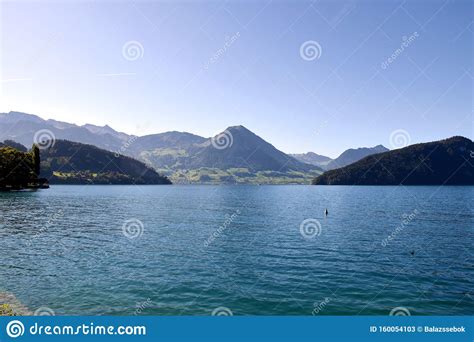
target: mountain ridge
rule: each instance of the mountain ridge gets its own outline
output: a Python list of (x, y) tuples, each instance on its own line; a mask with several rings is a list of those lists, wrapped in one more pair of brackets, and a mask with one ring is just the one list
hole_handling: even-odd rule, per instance
[(314, 152), (310, 152), (299, 154), (290, 154), (294, 157), (299, 160), (319, 167), (326, 171), (333, 169), (340, 168), (353, 163), (365, 157), (370, 155), (385, 152), (390, 150), (380, 144), (373, 147), (367, 147), (351, 148), (346, 150), (337, 157), (333, 159), (324, 155), (320, 155)]
[(319, 185), (474, 185), (474, 162), (472, 154), (474, 150), (474, 144), (470, 139), (460, 136), (455, 136), (450, 138), (426, 143), (421, 143), (365, 157), (357, 162), (341, 168), (328, 171), (314, 179), (312, 184)]
[(330, 170), (340, 168), (348, 165), (358, 161), (370, 155), (389, 151), (390, 150), (380, 144), (373, 147), (367, 147), (351, 148), (346, 150), (342, 153), (336, 158), (329, 162), (326, 166), (326, 170)]
[(147, 166), (142, 162), (129, 157), (101, 149), (93, 145), (85, 144), (63, 140), (55, 140), (53, 145), (45, 148), (40, 151), (41, 161), (41, 176), (48, 179), (51, 184), (172, 184), (169, 180), (156, 172), (155, 170)]
[[(124, 155), (138, 160), (152, 167), (160, 173), (179, 183), (204, 183), (217, 184), (226, 183), (285, 184), (291, 183), (306, 184), (327, 170), (333, 170), (354, 164), (370, 156), (386, 153), (388, 149), (382, 145), (349, 149), (334, 159), (312, 152), (291, 155), (280, 151), (276, 147), (242, 125), (229, 126), (222, 132), (213, 137), (208, 138), (186, 132), (172, 131), (141, 136), (130, 135), (115, 130), (107, 125), (101, 126), (86, 124), (81, 126), (51, 119), (45, 120), (36, 115), (12, 111), (8, 113), (0, 113), (0, 137), (26, 145), (32, 145), (35, 134), (42, 130), (50, 130), (56, 140), (67, 140), (93, 146), (120, 155)], [(331, 173), (326, 173), (329, 177)]]
[[(171, 131), (141, 136), (136, 136), (116, 131), (108, 125), (102, 126), (87, 124), (80, 126), (50, 119), (44, 120), (36, 115), (17, 112), (0, 113), (0, 136), (5, 139), (13, 140), (25, 145), (33, 144), (33, 138), (38, 131), (49, 130), (55, 139), (73, 141), (98, 147), (112, 152), (129, 156), (152, 166), (161, 173), (171, 176), (176, 175), (176, 179), (185, 182), (199, 182), (209, 180), (215, 183), (228, 182), (232, 183), (259, 182), (279, 182), (278, 179), (285, 178), (285, 182), (310, 183), (311, 177), (323, 172), (321, 168), (300, 161), (281, 151), (242, 125), (231, 126), (215, 137), (204, 137), (186, 132)], [(227, 139), (226, 134), (230, 134), (228, 146), (220, 146), (221, 138)]]
[(306, 163), (322, 167), (324, 165), (325, 165), (333, 159), (329, 157), (315, 153), (316, 152), (307, 152), (305, 153), (298, 153), (290, 154), (290, 155), (299, 160)]

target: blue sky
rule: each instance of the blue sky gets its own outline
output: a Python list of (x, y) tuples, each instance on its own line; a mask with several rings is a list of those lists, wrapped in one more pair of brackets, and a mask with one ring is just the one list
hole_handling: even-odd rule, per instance
[[(435, 140), (455, 135), (473, 136), (473, 4), (468, 1), (263, 1), (109, 1), (97, 3), (82, 1), (7, 1), (0, 4), (1, 40), (0, 111), (23, 111), (54, 119), (77, 123), (108, 124), (118, 130), (140, 135), (176, 130), (211, 136), (232, 125), (242, 124), (283, 151), (290, 153), (312, 151), (334, 157), (347, 148), (382, 144), (390, 148), (392, 131), (402, 130), (411, 143)], [(305, 42), (316, 49), (317, 55), (307, 55), (301, 49)]]

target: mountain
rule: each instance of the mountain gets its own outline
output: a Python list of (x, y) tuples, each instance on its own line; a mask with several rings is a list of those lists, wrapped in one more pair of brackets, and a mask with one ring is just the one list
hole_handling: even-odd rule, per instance
[(365, 157), (370, 155), (385, 152), (390, 150), (381, 145), (376, 146), (371, 148), (367, 148), (349, 149), (343, 152), (340, 156), (335, 159), (332, 159), (326, 156), (321, 155), (311, 152), (300, 154), (291, 154), (291, 156), (302, 162), (320, 167), (324, 170), (329, 170), (339, 168), (353, 163)]
[(149, 135), (138, 137), (133, 146), (131, 146), (132, 150), (134, 149), (143, 150), (147, 150), (155, 148), (182, 148), (186, 149), (194, 145), (204, 143), (207, 139), (190, 133), (184, 132), (171, 131), (163, 133)]
[(104, 150), (91, 145), (84, 144), (62, 140), (56, 140), (53, 146), (43, 149), (40, 154), (41, 160), (41, 176), (45, 178), (49, 179), (50, 183), (63, 184), (171, 184), (168, 178), (161, 176), (153, 169), (147, 166), (143, 163), (126, 156)]
[[(311, 179), (322, 172), (321, 168), (298, 160), (284, 153), (242, 126), (230, 127), (218, 136), (211, 138), (207, 138), (184, 132), (168, 132), (138, 137), (115, 131), (109, 126), (97, 126), (89, 124), (81, 126), (54, 120), (45, 120), (35, 115), (16, 112), (0, 113), (0, 138), (13, 140), (28, 146), (32, 145), (36, 132), (47, 129), (56, 139), (72, 141), (96, 146), (103, 149), (140, 160), (176, 181), (186, 183), (282, 183), (310, 183)], [(218, 146), (222, 139), (231, 139), (231, 144), (225, 148)]]
[(16, 124), (19, 122), (23, 121), (27, 122), (40, 123), (44, 122), (46, 120), (44, 120), (38, 116), (30, 114), (19, 112), (12, 111), (8, 113), (0, 113), (0, 123), (7, 124)]
[[(205, 138), (188, 133), (180, 132), (169, 132), (136, 138), (126, 153), (138, 157), (159, 169), (186, 169), (215, 168), (224, 170), (232, 168), (247, 168), (252, 172), (268, 170), (278, 172), (320, 170), (320, 168), (301, 162), (279, 150), (243, 126), (234, 126), (228, 128), (223, 132), (212, 138)], [(220, 138), (229, 146), (218, 146)]]
[(303, 163), (282, 152), (243, 126), (233, 126), (212, 138), (205, 138), (182, 132), (170, 132), (142, 137), (137, 139), (126, 153), (135, 156), (156, 168), (161, 172), (168, 175), (175, 183), (254, 183), (258, 184), (277, 183), (285, 184), (290, 183), (309, 183), (312, 175), (319, 175), (322, 171), (319, 167)]
[[(314, 169), (318, 170), (318, 167), (303, 163), (288, 155), (280, 151), (270, 144), (243, 126), (234, 126), (226, 129), (225, 131), (213, 138), (209, 139), (200, 146), (201, 147), (191, 158), (188, 165), (193, 168), (197, 168), (205, 166), (212, 166), (220, 169), (237, 168), (247, 168), (252, 171), (259, 171), (270, 170), (282, 172), (289, 171), (308, 171)], [(223, 139), (224, 143), (228, 145), (226, 148), (219, 149), (219, 139)]]
[(474, 185), (474, 143), (466, 138), (458, 136), (444, 140), (413, 145), (403, 148), (369, 156), (357, 162), (342, 168), (329, 171), (313, 180), (313, 184), (320, 185), (447, 185)]
[(382, 145), (378, 145), (371, 148), (365, 148), (349, 149), (343, 152), (340, 156), (333, 160), (328, 163), (324, 169), (329, 170), (340, 168), (358, 161), (367, 156), (388, 151), (390, 151)]
[(34, 139), (35, 133), (41, 130), (50, 130), (56, 139), (61, 139), (89, 144), (111, 151), (118, 151), (123, 144), (132, 137), (129, 135), (112, 130), (108, 126), (104, 126), (101, 130), (92, 128), (97, 126), (89, 125), (81, 126), (54, 120), (45, 120), (35, 115), (17, 112), (13, 112), (6, 113), (0, 113), (0, 138), (12, 140), (27, 146), (31, 146)]
[(326, 156), (320, 155), (313, 152), (306, 152), (308, 153), (296, 154), (290, 154), (290, 157), (291, 156), (302, 162), (320, 167), (324, 169), (329, 162), (333, 160), (332, 159)]
[(186, 168), (186, 163), (200, 144), (204, 143), (207, 139), (190, 133), (173, 131), (139, 137), (131, 143), (128, 147), (124, 149), (124, 154), (137, 158), (158, 169), (168, 172), (174, 170)]
[(105, 135), (109, 135), (118, 139), (122, 141), (125, 141), (134, 137), (129, 135), (128, 134), (116, 131), (109, 126), (108, 125), (102, 126), (98, 126), (90, 124), (86, 124), (82, 126), (81, 127), (86, 129), (92, 133), (103, 136)]

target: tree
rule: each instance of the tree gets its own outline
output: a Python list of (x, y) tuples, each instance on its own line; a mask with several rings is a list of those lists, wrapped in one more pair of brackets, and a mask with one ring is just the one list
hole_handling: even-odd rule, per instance
[(39, 149), (33, 147), (31, 152), (22, 152), (10, 147), (0, 147), (0, 190), (5, 189), (22, 189), (30, 187), (33, 184), (38, 184), (38, 178), (36, 172), (39, 172)]
[(32, 156), (33, 160), (34, 172), (36, 175), (37, 176), (39, 176), (40, 172), (40, 161), (41, 163), (40, 156), (40, 152), (39, 147), (35, 144), (33, 144), (32, 149)]

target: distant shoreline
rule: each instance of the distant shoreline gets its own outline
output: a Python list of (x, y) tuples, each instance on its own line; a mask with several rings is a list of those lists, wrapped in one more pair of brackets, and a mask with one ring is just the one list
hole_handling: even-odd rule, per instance
[[(335, 184), (331, 185), (319, 185), (315, 186), (311, 184), (254, 184), (250, 183), (228, 184), (211, 184), (191, 183), (187, 184), (181, 183), (177, 184), (172, 184), (51, 184), (47, 189), (54, 188), (60, 186), (72, 186), (76, 187), (85, 186), (85, 187), (98, 186), (104, 187), (121, 186), (169, 186), (183, 187), (184, 186), (223, 186), (236, 187), (249, 186), (253, 187), (264, 186), (293, 186), (297, 187), (308, 186), (312, 188), (323, 187), (398, 187), (402, 186), (415, 187), (441, 187), (439, 186), (448, 187), (474, 187), (474, 184), (465, 184), (467, 185), (457, 184), (442, 185), (436, 184), (426, 184), (406, 185), (402, 184), (394, 185), (364, 185), (366, 184), (350, 185)], [(4, 191), (0, 188), (0, 192), (9, 192), (32, 191), (43, 190), (40, 188), (23, 189), (9, 190)]]

